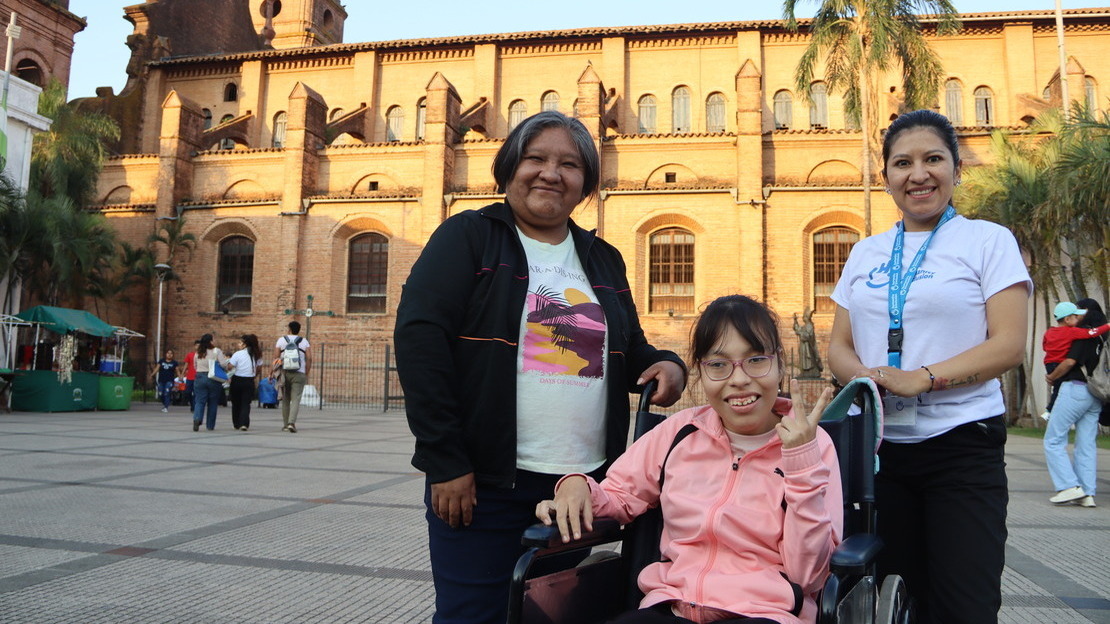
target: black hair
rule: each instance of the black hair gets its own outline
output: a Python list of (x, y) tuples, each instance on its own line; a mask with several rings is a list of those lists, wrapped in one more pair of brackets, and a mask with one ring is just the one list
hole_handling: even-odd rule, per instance
[(932, 130), (943, 142), (951, 155), (955, 167), (961, 163), (958, 140), (954, 127), (944, 115), (928, 109), (922, 109), (903, 114), (896, 118), (887, 129), (884, 136), (882, 148), (883, 165), (882, 170), (885, 179), (887, 172), (887, 164), (893, 144), (899, 135), (905, 131), (917, 128), (926, 128)]
[(756, 352), (777, 356), (781, 368), (783, 350), (778, 328), (778, 316), (762, 303), (743, 295), (728, 295), (716, 299), (706, 307), (693, 327), (691, 337), (691, 369), (698, 368), (698, 364), (720, 341), (729, 326), (733, 327)]
[(1102, 307), (1096, 300), (1089, 298), (1084, 298), (1076, 302), (1077, 308), (1087, 310), (1079, 325), (1085, 327), (1092, 328), (1107, 324), (1107, 317)]
[(200, 337), (200, 338), (197, 342), (197, 349), (196, 351), (197, 355), (202, 356), (206, 354), (208, 350), (213, 347), (213, 335), (206, 333)]
[(567, 131), (581, 158), (583, 167), (583, 179), (582, 200), (596, 192), (600, 177), (600, 160), (593, 138), (586, 127), (578, 120), (555, 111), (543, 111), (521, 121), (511, 132), (495, 156), (492, 169), (498, 192), (504, 193), (516, 172), (528, 144), (544, 130), (550, 128), (561, 128)]
[(288, 323), (288, 328), (293, 335), (298, 335), (301, 328), (301, 324), (295, 320)]
[(257, 335), (251, 334), (243, 334), (241, 339), (247, 349), (249, 354), (254, 362), (262, 358), (262, 352)]

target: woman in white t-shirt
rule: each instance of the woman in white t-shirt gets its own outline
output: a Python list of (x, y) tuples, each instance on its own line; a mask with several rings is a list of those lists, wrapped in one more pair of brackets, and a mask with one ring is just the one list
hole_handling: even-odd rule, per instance
[(879, 561), (881, 574), (899, 573), (905, 580), (922, 624), (989, 624), (997, 621), (1006, 538), (1005, 410), (997, 376), (1021, 363), (1027, 332), (1026, 308), (1032, 285), (1012, 232), (997, 224), (960, 217), (951, 205), (954, 188), (959, 184), (961, 165), (955, 131), (947, 119), (934, 111), (920, 110), (900, 116), (888, 127), (883, 146), (883, 173), (889, 193), (902, 214), (902, 220), (890, 230), (855, 244), (832, 296), (838, 306), (830, 338), (829, 365), (839, 381), (868, 375), (886, 390), (884, 435), (876, 484), (879, 533), (885, 543)]
[(237, 351), (230, 357), (231, 372), (229, 398), (232, 404), (232, 414), (233, 426), (236, 430), (245, 431), (249, 430), (251, 404), (255, 397), (256, 383), (259, 376), (259, 370), (262, 363), (262, 353), (258, 338), (253, 334), (246, 334), (241, 336)]
[(228, 358), (221, 350), (213, 345), (213, 335), (205, 333), (199, 340), (196, 351), (196, 376), (194, 388), (195, 398), (193, 417), (193, 431), (198, 431), (203, 421), (208, 431), (212, 431), (215, 426), (219, 398), (222, 390), (222, 382), (209, 378), (209, 373), (212, 366), (221, 366), (226, 370), (228, 366)]

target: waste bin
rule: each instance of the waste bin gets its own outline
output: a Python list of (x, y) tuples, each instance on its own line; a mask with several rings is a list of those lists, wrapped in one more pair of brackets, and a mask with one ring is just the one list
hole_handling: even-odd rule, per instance
[(134, 382), (134, 377), (127, 376), (101, 375), (99, 381), (99, 393), (97, 407), (101, 410), (130, 410), (131, 400)]

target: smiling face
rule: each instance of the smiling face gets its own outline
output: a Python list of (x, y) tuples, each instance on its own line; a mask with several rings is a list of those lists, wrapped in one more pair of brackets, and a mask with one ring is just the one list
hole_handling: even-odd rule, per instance
[(506, 188), (506, 200), (511, 207), (518, 227), (530, 238), (552, 244), (561, 243), (568, 233), (568, 220), (572, 211), (583, 198), (584, 174), (583, 162), (569, 133), (563, 128), (551, 127), (543, 130), (532, 139), (524, 149), (519, 163)]
[(934, 130), (928, 127), (919, 126), (902, 131), (891, 145), (890, 154), (885, 163), (884, 172), (891, 195), (903, 215), (906, 231), (928, 231), (934, 227), (951, 201), (956, 181), (959, 177), (961, 169), (946, 144)]
[[(772, 413), (782, 375), (781, 368), (776, 360), (769, 373), (764, 377), (752, 378), (739, 366), (735, 366), (731, 376), (721, 381), (710, 380), (703, 370), (700, 375), (703, 390), (710, 404), (721, 418), (725, 428), (734, 433), (745, 435), (756, 435), (768, 432), (778, 423), (778, 417)], [(702, 361), (721, 359), (737, 361), (760, 355), (772, 355), (753, 349), (749, 342), (732, 326), (728, 325), (724, 329), (717, 344), (703, 357)]]

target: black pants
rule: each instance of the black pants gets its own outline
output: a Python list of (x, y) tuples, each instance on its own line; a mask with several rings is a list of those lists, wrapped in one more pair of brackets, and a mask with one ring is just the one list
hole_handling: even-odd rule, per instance
[[(694, 624), (691, 620), (673, 614), (668, 604), (664, 603), (649, 608), (626, 612), (609, 622), (611, 624)], [(772, 620), (761, 618), (749, 618), (741, 616), (718, 621), (713, 624), (777, 624)]]
[(232, 403), (232, 414), (233, 428), (249, 427), (251, 405), (255, 396), (255, 389), (254, 378), (248, 377), (232, 376), (230, 382), (230, 399)]
[(882, 442), (876, 486), (878, 532), (884, 543), (879, 562), (880, 575), (896, 573), (903, 577), (917, 609), (918, 624), (995, 624), (1001, 604), (1001, 577), (1004, 566), (1008, 489), (1004, 457), (1006, 430), (1002, 415), (975, 422), (967, 423), (937, 437), (916, 443)]

